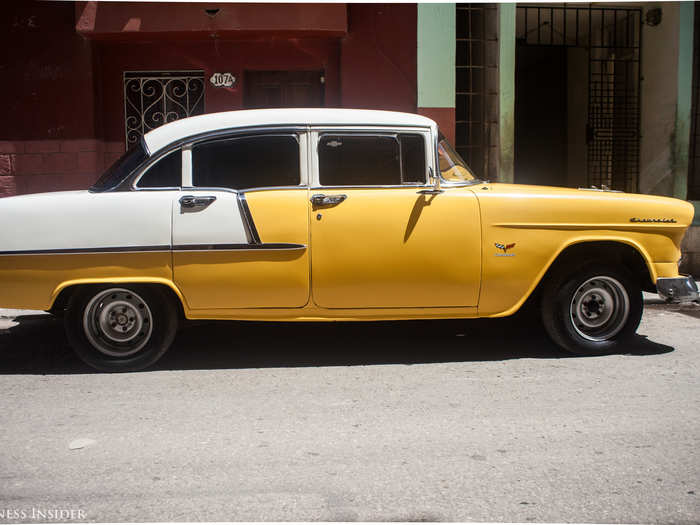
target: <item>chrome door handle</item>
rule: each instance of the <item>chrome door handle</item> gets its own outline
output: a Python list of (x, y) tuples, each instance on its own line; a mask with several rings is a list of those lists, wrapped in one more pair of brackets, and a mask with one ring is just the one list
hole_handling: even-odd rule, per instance
[(190, 195), (187, 195), (180, 198), (179, 201), (182, 207), (190, 209), (195, 208), (205, 208), (211, 204), (216, 200), (216, 196), (204, 196), (198, 197)]
[(314, 194), (310, 200), (314, 206), (333, 206), (337, 205), (341, 203), (348, 198), (346, 194), (329, 195), (319, 194)]

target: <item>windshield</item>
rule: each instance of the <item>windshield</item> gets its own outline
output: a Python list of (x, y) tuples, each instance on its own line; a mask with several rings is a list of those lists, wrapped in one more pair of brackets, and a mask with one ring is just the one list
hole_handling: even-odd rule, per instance
[(439, 168), (443, 179), (452, 182), (460, 182), (477, 180), (467, 166), (465, 162), (453, 148), (442, 133), (439, 133), (438, 144)]
[(148, 156), (141, 140), (135, 146), (128, 150), (106, 170), (94, 185), (90, 187), (90, 191), (97, 192), (102, 192), (107, 191), (116, 187), (136, 169)]

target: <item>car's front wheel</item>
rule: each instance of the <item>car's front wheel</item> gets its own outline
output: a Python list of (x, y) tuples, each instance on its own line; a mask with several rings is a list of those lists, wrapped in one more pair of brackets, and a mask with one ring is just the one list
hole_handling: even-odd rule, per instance
[(68, 340), (80, 358), (89, 365), (101, 371), (114, 372), (137, 371), (152, 365), (164, 354), (171, 344), (177, 331), (178, 321), (177, 311), (171, 299), (159, 289), (150, 287), (127, 285), (87, 287), (78, 291), (69, 302), (65, 317), (65, 324)]
[(542, 297), (542, 313), (544, 326), (553, 341), (569, 352), (581, 355), (601, 355), (620, 351), (625, 343), (633, 337), (641, 320), (643, 308), (642, 288), (622, 269), (602, 264), (592, 264), (580, 267), (577, 271), (555, 275), (546, 285)]

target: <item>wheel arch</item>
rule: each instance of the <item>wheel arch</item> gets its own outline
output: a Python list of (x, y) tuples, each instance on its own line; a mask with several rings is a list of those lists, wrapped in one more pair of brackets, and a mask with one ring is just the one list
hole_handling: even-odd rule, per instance
[(186, 303), (183, 295), (173, 282), (166, 279), (141, 278), (135, 278), (92, 279), (80, 279), (63, 282), (56, 287), (52, 293), (49, 311), (52, 313), (57, 314), (66, 308), (72, 296), (80, 289), (87, 286), (113, 284), (126, 285), (130, 284), (142, 286), (150, 286), (155, 287), (165, 292), (176, 303), (181, 318), (184, 318), (185, 314)]
[(492, 317), (499, 317), (512, 315), (527, 305), (539, 299), (543, 287), (549, 279), (558, 272), (570, 267), (576, 261), (580, 262), (584, 260), (619, 263), (626, 267), (644, 291), (656, 292), (656, 271), (649, 255), (645, 249), (637, 243), (629, 239), (623, 238), (615, 238), (583, 237), (570, 240), (562, 245), (547, 262), (533, 281), (531, 286), (519, 301), (505, 311), (487, 316)]

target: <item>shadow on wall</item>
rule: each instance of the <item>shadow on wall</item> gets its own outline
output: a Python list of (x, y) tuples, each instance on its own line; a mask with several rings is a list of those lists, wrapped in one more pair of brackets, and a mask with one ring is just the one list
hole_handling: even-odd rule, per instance
[[(393, 364), (417, 365), (427, 363), (496, 361), (525, 358), (548, 359), (577, 358), (564, 353), (547, 338), (535, 312), (526, 310), (510, 318), (496, 319), (385, 322), (281, 323), (203, 321), (187, 323), (180, 332), (172, 348), (152, 370), (188, 370), (323, 366), (347, 366)], [(18, 324), (0, 332), (0, 374), (60, 374), (95, 373), (75, 356), (66, 342), (61, 321), (51, 316), (18, 317)], [(639, 356), (660, 354), (674, 351), (672, 347), (650, 341), (639, 335), (627, 350), (628, 354)]]

